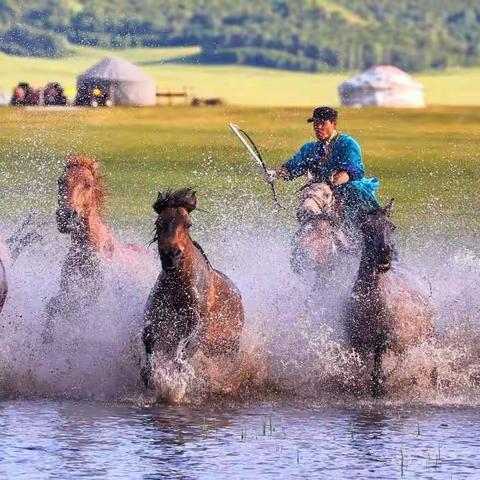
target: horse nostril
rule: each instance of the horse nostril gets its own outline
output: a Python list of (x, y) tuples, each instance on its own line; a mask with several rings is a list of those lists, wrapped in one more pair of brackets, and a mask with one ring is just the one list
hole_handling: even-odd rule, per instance
[(171, 261), (173, 261), (177, 260), (181, 257), (182, 253), (180, 249), (167, 249), (169, 250), (165, 250), (161, 251), (161, 255), (165, 258)]

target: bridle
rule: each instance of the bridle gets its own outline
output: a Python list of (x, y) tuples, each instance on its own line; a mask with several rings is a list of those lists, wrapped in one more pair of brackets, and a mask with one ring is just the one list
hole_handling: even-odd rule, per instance
[[(299, 223), (304, 224), (311, 222), (315, 220), (324, 221), (328, 222), (331, 226), (336, 227), (339, 225), (339, 217), (334, 211), (333, 213), (335, 200), (333, 197), (332, 203), (327, 205), (320, 203), (318, 199), (315, 195), (311, 194), (304, 197), (300, 204), (300, 208), (308, 200), (312, 201), (319, 207), (320, 213), (304, 213), (306, 219), (308, 219), (304, 222)], [(297, 190), (297, 194), (301, 192), (313, 184), (307, 184)], [(327, 206), (328, 210), (324, 207)]]

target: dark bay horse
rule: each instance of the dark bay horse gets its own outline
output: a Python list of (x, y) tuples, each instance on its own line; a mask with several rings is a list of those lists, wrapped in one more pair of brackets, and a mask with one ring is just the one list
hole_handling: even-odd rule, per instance
[(60, 292), (47, 303), (47, 319), (44, 340), (51, 341), (52, 337), (53, 320), (58, 314), (78, 311), (83, 306), (91, 304), (98, 296), (103, 285), (103, 272), (100, 264), (105, 260), (119, 263), (123, 267), (127, 268), (140, 260), (139, 255), (148, 253), (146, 247), (139, 245), (123, 245), (118, 242), (110, 228), (104, 223), (102, 209), (106, 194), (106, 189), (100, 173), (100, 166), (97, 160), (71, 153), (68, 157), (63, 173), (58, 180), (58, 208), (56, 212), (56, 221), (59, 232), (70, 235), (71, 244), (61, 269)]
[(359, 268), (347, 310), (346, 330), (351, 346), (360, 353), (365, 361), (373, 357), (371, 392), (376, 398), (384, 393), (384, 376), (382, 368), (382, 356), (388, 351), (400, 354), (410, 346), (427, 338), (431, 334), (433, 310), (427, 297), (419, 291), (408, 277), (407, 270), (396, 258), (394, 236), (395, 227), (389, 218), (391, 210), (391, 202), (387, 207), (377, 209), (364, 215), (362, 225), (363, 249)]
[(235, 286), (227, 276), (213, 268), (199, 245), (191, 239), (189, 230), (191, 226), (190, 214), (196, 207), (196, 193), (187, 188), (173, 192), (159, 193), (158, 198), (153, 207), (158, 216), (155, 225), (156, 234), (153, 241), (157, 243), (162, 266), (162, 270), (149, 296), (144, 312), (145, 324), (143, 332), (143, 339), (147, 356), (147, 367), (143, 372), (143, 378), (146, 386), (151, 386), (152, 366), (152, 356), (159, 352), (166, 361), (174, 360), (181, 356), (189, 358), (198, 350), (210, 357), (234, 356), (238, 353), (240, 337), (244, 323), (244, 312), (241, 295)]

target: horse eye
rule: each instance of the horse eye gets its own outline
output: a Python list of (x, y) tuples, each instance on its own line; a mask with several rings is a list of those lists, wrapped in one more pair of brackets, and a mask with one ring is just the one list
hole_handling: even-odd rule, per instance
[(188, 229), (192, 227), (192, 223), (189, 221), (185, 222), (186, 229), (187, 227)]

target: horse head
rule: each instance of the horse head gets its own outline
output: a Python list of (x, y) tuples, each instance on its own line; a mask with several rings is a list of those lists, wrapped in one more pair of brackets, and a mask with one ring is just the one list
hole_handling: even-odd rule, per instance
[(93, 214), (97, 214), (103, 203), (105, 192), (99, 172), (99, 164), (97, 160), (78, 155), (72, 154), (68, 158), (63, 172), (58, 181), (58, 208), (56, 212), (56, 217), (58, 230), (62, 233), (72, 233), (77, 231), (84, 226)]
[(378, 271), (383, 272), (388, 271), (391, 267), (392, 261), (395, 257), (396, 252), (395, 247), (395, 231), (396, 227), (390, 219), (392, 211), (393, 200), (391, 200), (387, 206), (383, 208), (381, 207), (363, 214), (361, 225), (361, 229), (364, 247), (364, 256), (373, 263)]
[(157, 200), (153, 206), (154, 211), (159, 215), (155, 223), (155, 235), (153, 241), (157, 243), (163, 270), (167, 272), (178, 270), (182, 265), (185, 258), (186, 247), (191, 243), (189, 230), (192, 224), (190, 217), (190, 213), (196, 208), (196, 192), (189, 188), (186, 188), (175, 191), (167, 191), (164, 193), (159, 192)]
[(335, 215), (334, 208), (334, 199), (333, 192), (330, 186), (325, 183), (311, 183), (303, 187), (300, 191), (299, 199), (300, 201), (297, 210), (297, 218), (300, 224), (302, 225), (321, 216), (326, 218), (330, 217), (332, 220)]
[(331, 187), (324, 183), (311, 183), (301, 189), (299, 198), (300, 202), (297, 211), (297, 216), (300, 226), (294, 238), (294, 248), (291, 261), (293, 270), (298, 273), (302, 272), (305, 268), (315, 269), (320, 266), (325, 265), (337, 252), (336, 238), (340, 217), (337, 211), (335, 201)]

